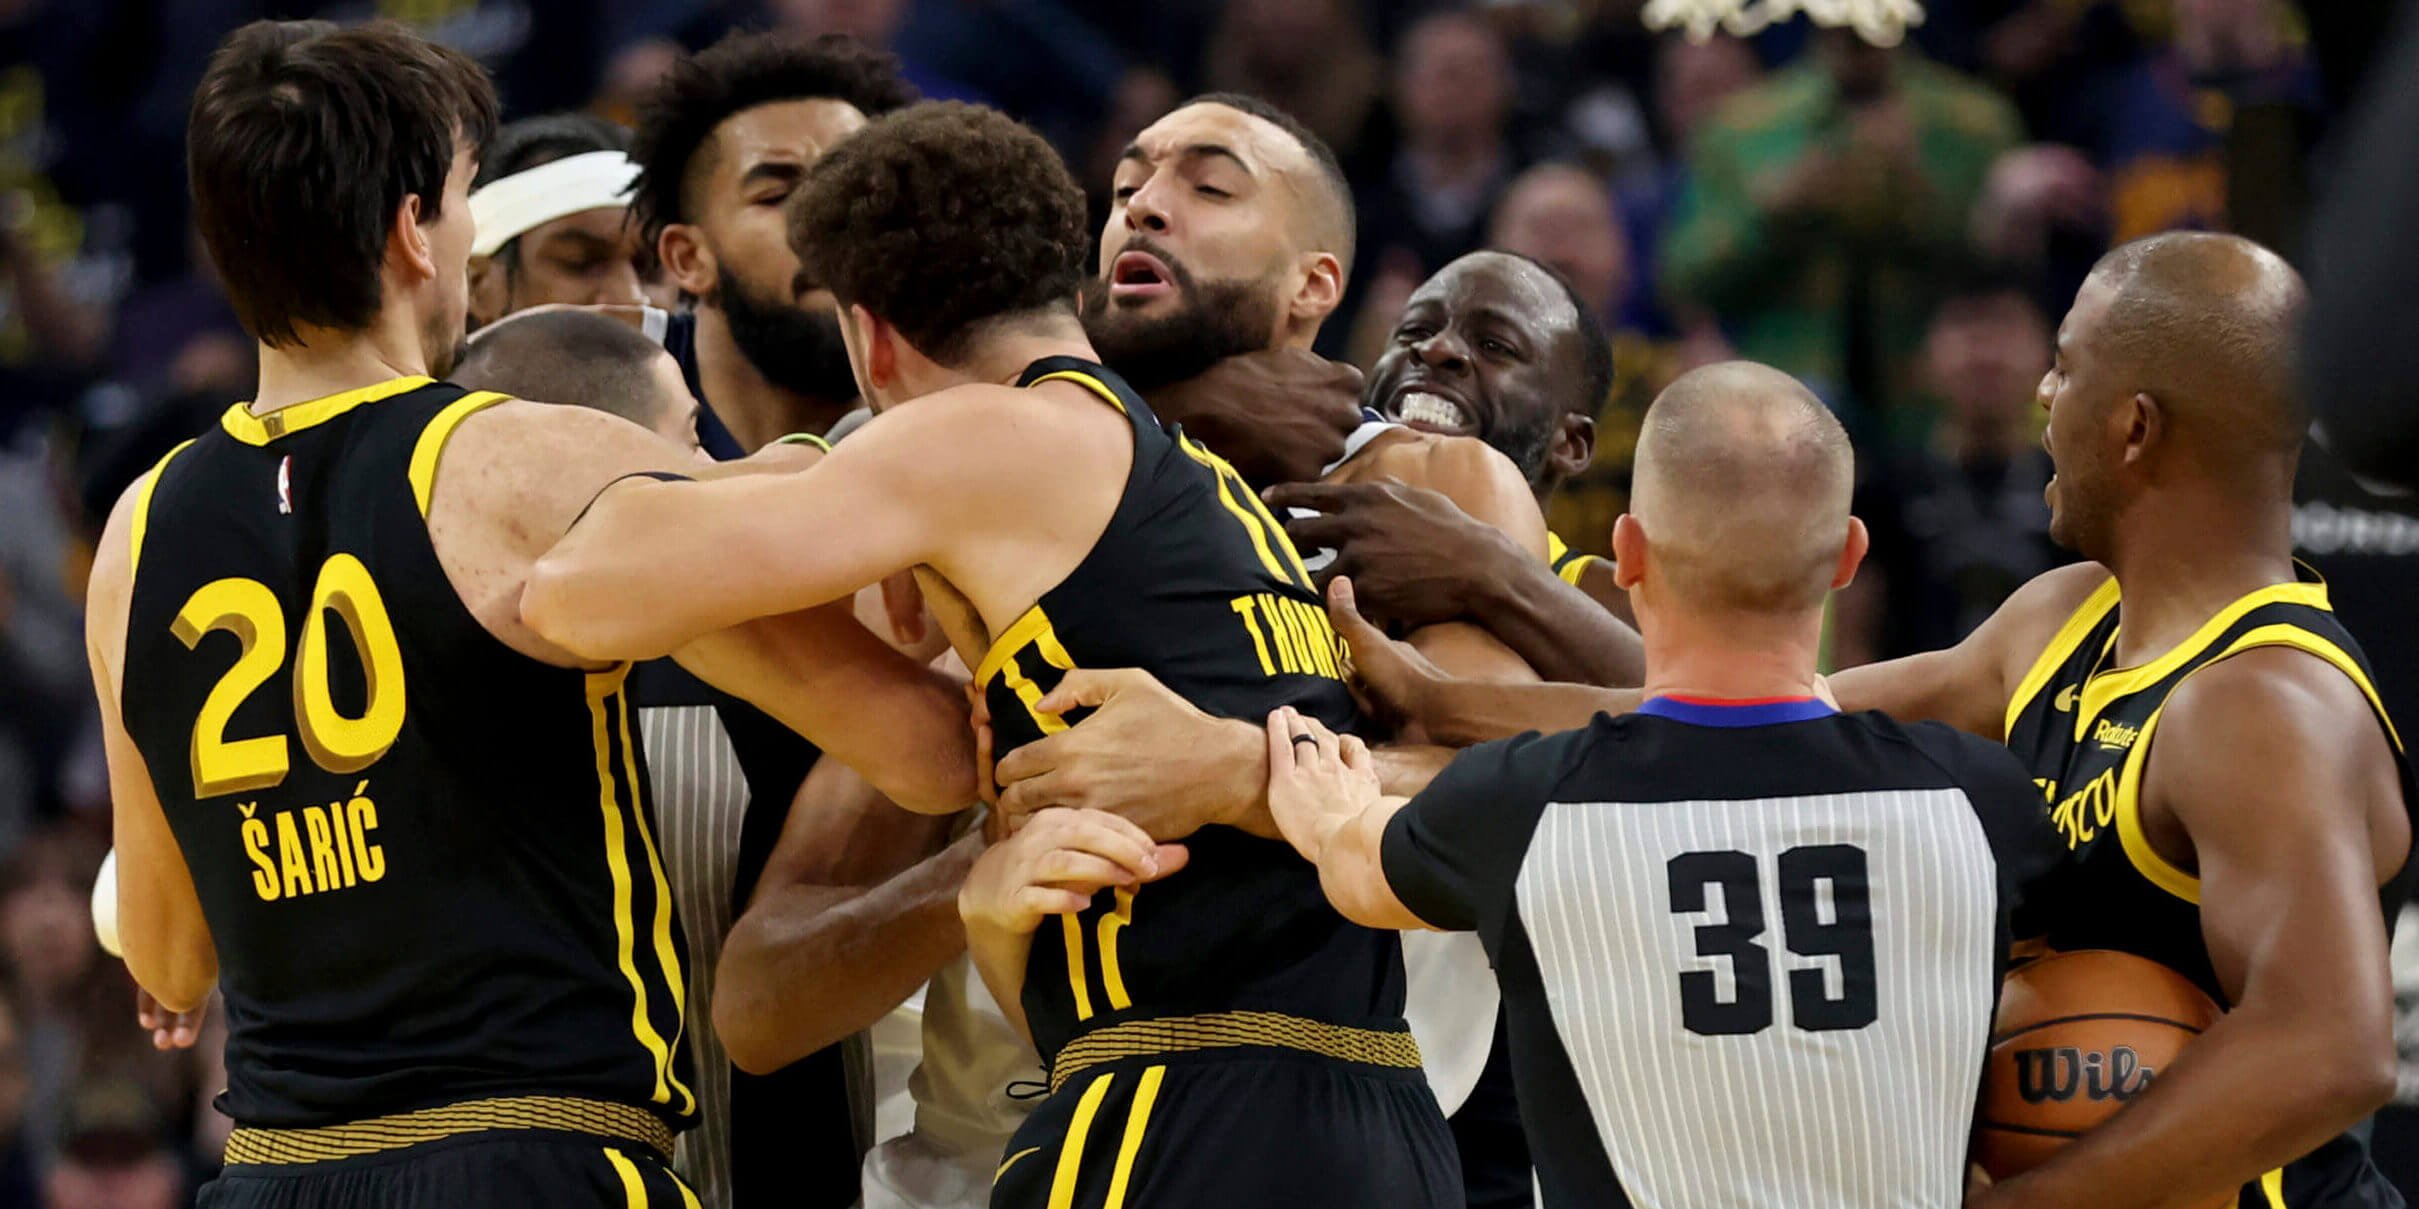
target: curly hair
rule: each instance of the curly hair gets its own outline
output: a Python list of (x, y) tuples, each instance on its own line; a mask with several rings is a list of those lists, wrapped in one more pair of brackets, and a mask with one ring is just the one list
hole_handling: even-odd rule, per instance
[(990, 320), (1062, 308), (1070, 312), (1088, 271), (1089, 235), (1085, 198), (1054, 150), (1042, 137), (995, 110), (962, 103), (924, 103), (875, 121), (821, 157), (790, 204), (789, 236), (805, 270), (802, 280), (829, 288), (843, 308), (859, 304), (896, 328), (918, 351), (943, 364), (960, 364), (977, 329)]
[(646, 246), (653, 247), (665, 226), (689, 220), (688, 176), (698, 153), (719, 126), (734, 115), (757, 106), (787, 101), (825, 99), (845, 102), (872, 118), (912, 104), (918, 94), (902, 75), (897, 58), (834, 34), (810, 40), (776, 33), (732, 33), (701, 53), (678, 60), (640, 110), (629, 153), (642, 169), (633, 192), (631, 211)]

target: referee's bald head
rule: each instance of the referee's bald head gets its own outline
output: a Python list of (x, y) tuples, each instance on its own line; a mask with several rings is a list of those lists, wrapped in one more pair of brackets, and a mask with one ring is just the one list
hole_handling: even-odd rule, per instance
[(1637, 448), (1630, 515), (1615, 535), (1622, 585), (1631, 588), (1641, 576), (1659, 578), (1670, 603), (1735, 615), (1788, 616), (1819, 608), (1854, 560), (1845, 556), (1852, 544), (1861, 555), (1862, 533), (1852, 531), (1850, 508), (1854, 471), (1851, 443), (1837, 418), (1797, 379), (1759, 363), (1732, 360), (1685, 373), (1662, 392), (1647, 412)]

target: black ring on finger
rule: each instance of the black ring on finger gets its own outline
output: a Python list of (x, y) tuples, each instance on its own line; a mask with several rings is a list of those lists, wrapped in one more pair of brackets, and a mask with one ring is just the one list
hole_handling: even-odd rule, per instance
[(1294, 745), (1309, 744), (1316, 750), (1319, 744), (1315, 737), (1307, 733), (1298, 733), (1293, 735), (1291, 740)]

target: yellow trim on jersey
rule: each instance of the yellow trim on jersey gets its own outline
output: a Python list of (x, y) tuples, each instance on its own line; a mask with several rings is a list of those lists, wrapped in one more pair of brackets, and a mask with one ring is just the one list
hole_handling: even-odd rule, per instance
[(683, 1204), (683, 1209), (702, 1209), (699, 1199), (678, 1172), (670, 1172), (669, 1174), (675, 1188), (680, 1194)]
[(474, 392), (443, 408), (429, 423), (419, 436), (406, 472), (421, 516), (425, 519), (429, 513), (439, 461), (444, 447), (458, 425), (475, 413), (495, 404), (509, 400), (509, 396), (491, 392)]
[(668, 1077), (672, 1062), (671, 1050), (651, 1020), (647, 988), (635, 960), (634, 886), (625, 845), (623, 815), (611, 753), (611, 735), (605, 705), (620, 694), (630, 666), (625, 664), (609, 670), (589, 673), (586, 679), (596, 755), (605, 851), (613, 886), (613, 914), (619, 967), (633, 993), (632, 1031), (637, 1041), (653, 1057), (656, 1075), (652, 1098), (655, 1103), (669, 1104), (671, 1099)]
[(2012, 693), (2003, 719), (2003, 736), (2012, 735), (2019, 717), (2044, 688), (2059, 668), (2065, 664), (2090, 631), (2117, 605), (2119, 598), (2117, 581), (2112, 574), (2075, 609), (2056, 632)]
[(290, 1165), (333, 1161), (380, 1153), (447, 1138), (486, 1131), (539, 1130), (580, 1133), (642, 1145), (670, 1158), (674, 1135), (655, 1113), (629, 1105), (567, 1097), (527, 1096), (482, 1099), (320, 1127), (298, 1128), (237, 1128), (230, 1133), (223, 1158), (227, 1164)]
[(1062, 380), (1076, 383), (1088, 389), (1110, 403), (1122, 414), (1127, 412), (1126, 406), (1113, 390), (1100, 380), (1087, 373), (1071, 370), (1062, 370), (1043, 375), (1026, 384), (1028, 388), (1047, 382)]
[(2268, 1171), (2260, 1177), (2259, 1186), (2270, 1209), (2287, 1209), (2283, 1194), (2283, 1170), (2279, 1168)]
[(1117, 933), (1131, 922), (1135, 891), (1119, 887), (1115, 892), (1116, 909), (1100, 918), (1097, 929), (1105, 991), (1111, 1010), (1121, 1010), (1132, 1007), (1131, 999), (1123, 982), (1116, 941)]
[[(2111, 702), (2160, 681), (2199, 655), (2227, 629), (2252, 610), (2274, 603), (2297, 604), (2323, 611), (2331, 611), (2324, 584), (2291, 582), (2269, 585), (2240, 597), (2203, 623), (2191, 636), (2150, 661), (2130, 668), (2114, 669), (2095, 675), (2083, 683), (2074, 715), (2074, 734), (2078, 743), (2088, 735), (2091, 721)], [(2239, 643), (2227, 653), (2241, 649)]]
[(1103, 1209), (1123, 1209), (1134, 1162), (1139, 1150), (1160, 1085), (1164, 1078), (1166, 1067), (1154, 1064), (1144, 1071), (1130, 1109), (1126, 1126)]
[(1011, 1155), (996, 1169), (993, 1181), (994, 1185), (1020, 1160), (1037, 1152), (1042, 1148), (1036, 1146), (1026, 1148)]
[[(672, 899), (662, 861), (652, 836), (646, 810), (632, 810), (632, 825), (642, 841), (654, 892), (653, 947), (674, 1007), (675, 1031), (667, 1048), (677, 1055), (686, 1021), (685, 999), (686, 975), (672, 937)], [(627, 784), (633, 787), (633, 801), (636, 805), (636, 787), (640, 784), (636, 745), (631, 736), (629, 707), (626, 698), (619, 717), (619, 734)], [(668, 1057), (658, 1073), (682, 1099), (681, 1116), (695, 1113), (697, 1106), (695, 1095), (678, 1078), (676, 1062)]]
[(1062, 923), (1063, 939), (1077, 1020), (1088, 1020), (1093, 1015), (1083, 957), (1083, 934), (1079, 914), (1066, 913), (1059, 916)]
[(623, 1188), (627, 1209), (647, 1209), (648, 1199), (640, 1173), (628, 1157), (610, 1148), (606, 1148), (603, 1153), (617, 1175)]
[(1072, 1209), (1086, 1136), (1099, 1107), (1115, 1077), (1113, 1072), (1101, 1076), (1089, 1085), (1079, 1101), (1062, 1143), (1048, 1201), (1048, 1209)]
[[(1186, 438), (1180, 438), (1177, 444), (1191, 459), (1212, 470), (1221, 505), (1239, 520), (1251, 539), (1258, 556), (1271, 576), (1281, 582), (1299, 584), (1308, 583), (1306, 568), (1298, 579), (1289, 575), (1286, 564), (1278, 558), (1258, 517), (1238, 501), (1228, 484), (1226, 474), (1221, 472), (1224, 465), (1215, 455)], [(1279, 542), (1299, 570), (1299, 559), (1279, 528)]]
[(152, 499), (160, 478), (170, 461), (192, 444), (193, 440), (189, 439), (174, 447), (156, 463), (137, 491), (134, 508), (130, 521), (130, 539), (128, 576), (130, 582), (139, 565)]
[(250, 445), (263, 446), (280, 437), (322, 423), (365, 403), (379, 400), (432, 384), (433, 380), (425, 376), (403, 376), (368, 386), (291, 405), (263, 415), (254, 415), (246, 403), (235, 404), (222, 416), (221, 427), (236, 439)]
[(1592, 563), (1603, 561), (1599, 556), (1582, 554), (1575, 555), (1559, 536), (1549, 530), (1547, 560), (1559, 579), (1577, 588), (1585, 572)]
[(1053, 1093), (1089, 1067), (1122, 1059), (1242, 1047), (1287, 1048), (1350, 1062), (1413, 1070), (1422, 1066), (1418, 1045), (1409, 1031), (1356, 1028), (1267, 1011), (1223, 1011), (1190, 1016), (1174, 1016), (1124, 1022), (1092, 1030), (1064, 1045), (1052, 1064), (1051, 1085)]
[(973, 682), (978, 687), (986, 686), (1003, 668), (1015, 653), (1034, 641), (1043, 633), (1052, 630), (1051, 623), (1037, 602), (996, 638), (975, 671)]
[[(2157, 853), (2151, 846), (2141, 825), (2139, 795), (2149, 750), (2166, 705), (2164, 701), (2144, 722), (2119, 774), (2114, 811), (2121, 846), (2137, 872), (2165, 892), (2198, 906), (2201, 885), (2196, 875), (2182, 871)], [(2249, 630), (2191, 673), (2195, 674), (2246, 650), (2283, 645), (2322, 659), (2349, 677), (2366, 697), (2398, 751), (2402, 744), (2375, 688), (2350, 655), (2329, 639), (2288, 623), (2276, 623)]]

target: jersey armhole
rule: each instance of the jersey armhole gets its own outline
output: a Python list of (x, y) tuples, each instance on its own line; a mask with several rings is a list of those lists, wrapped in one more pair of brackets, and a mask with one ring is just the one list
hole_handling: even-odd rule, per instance
[(2069, 615), (2010, 695), (2003, 719), (2003, 734), (2012, 735), (2026, 706), (2046, 688), (2058, 669), (2066, 663), (2090, 632), (2118, 602), (2119, 590), (2115, 576), (2110, 576)]
[(508, 400), (510, 396), (494, 392), (475, 392), (464, 396), (443, 408), (425, 427), (416, 442), (408, 466), (407, 474), (420, 515), (425, 520), (430, 512), (435, 480), (442, 453), (454, 430), (465, 420), (488, 407)]
[(129, 593), (137, 570), (147, 529), (148, 517), (154, 495), (170, 461), (194, 443), (190, 438), (174, 447), (155, 464), (137, 492), (129, 524), (128, 583)]

